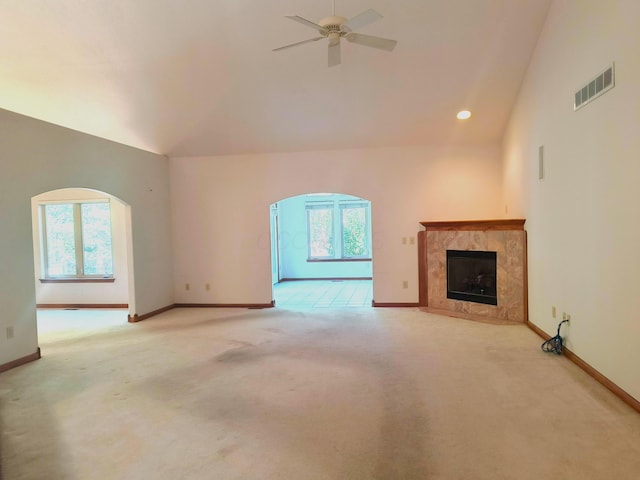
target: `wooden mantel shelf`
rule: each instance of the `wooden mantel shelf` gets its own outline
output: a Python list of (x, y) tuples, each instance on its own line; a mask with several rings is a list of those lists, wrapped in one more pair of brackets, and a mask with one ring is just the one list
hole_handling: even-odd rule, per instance
[(497, 219), (495, 220), (474, 220), (452, 221), (441, 221), (419, 222), (427, 231), (467, 230), (481, 231), (514, 230), (524, 230), (525, 219)]

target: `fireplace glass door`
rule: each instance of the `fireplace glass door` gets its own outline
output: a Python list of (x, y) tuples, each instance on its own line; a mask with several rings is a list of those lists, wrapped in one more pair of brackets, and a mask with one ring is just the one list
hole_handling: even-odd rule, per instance
[(471, 251), (447, 250), (447, 298), (492, 305), (497, 305), (497, 277), (496, 273), (497, 253), (488, 251)]

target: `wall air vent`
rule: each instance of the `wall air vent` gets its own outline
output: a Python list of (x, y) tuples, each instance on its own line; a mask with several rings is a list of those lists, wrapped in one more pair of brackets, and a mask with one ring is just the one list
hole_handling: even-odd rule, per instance
[(574, 94), (574, 111), (578, 110), (615, 86), (614, 69), (614, 64), (613, 64), (605, 70), (580, 89)]

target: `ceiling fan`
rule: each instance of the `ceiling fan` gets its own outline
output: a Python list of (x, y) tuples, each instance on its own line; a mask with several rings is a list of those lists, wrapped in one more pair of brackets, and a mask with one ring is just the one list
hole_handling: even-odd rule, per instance
[(332, 16), (320, 20), (317, 24), (299, 16), (287, 16), (285, 17), (317, 30), (320, 36), (274, 49), (273, 51), (277, 51), (309, 43), (328, 38), (328, 63), (329, 67), (341, 64), (340, 39), (344, 37), (347, 41), (361, 45), (388, 51), (392, 51), (395, 47), (398, 41), (354, 32), (355, 30), (381, 19), (382, 15), (372, 9), (367, 10), (350, 19), (340, 16), (335, 16), (335, 0), (333, 0), (333, 5)]

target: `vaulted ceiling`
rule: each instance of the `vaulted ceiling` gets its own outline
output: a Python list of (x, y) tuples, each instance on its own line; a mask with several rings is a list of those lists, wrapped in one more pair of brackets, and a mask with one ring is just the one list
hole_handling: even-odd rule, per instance
[[(552, 0), (336, 0), (336, 14), (350, 18), (371, 7), (384, 17), (358, 31), (399, 41), (394, 51), (388, 52), (342, 41), (342, 65), (327, 67), (327, 39), (276, 52), (272, 49), (317, 36), (313, 29), (284, 17), (295, 14), (315, 22), (332, 14), (332, 0), (54, 0), (0, 0), (0, 107), (136, 147), (172, 156), (207, 155), (454, 143), (486, 143), (500, 140)], [(465, 107), (474, 113), (467, 123), (456, 120), (455, 113)]]

